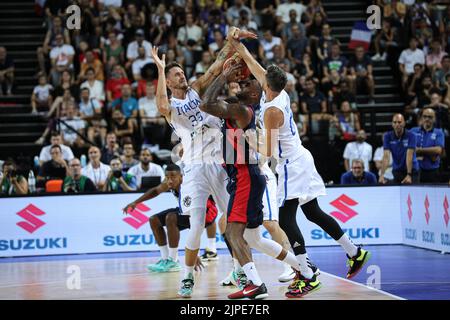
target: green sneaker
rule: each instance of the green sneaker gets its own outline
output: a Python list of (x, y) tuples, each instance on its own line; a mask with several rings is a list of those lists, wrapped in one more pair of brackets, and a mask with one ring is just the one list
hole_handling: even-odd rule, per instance
[(173, 259), (169, 257), (166, 261), (164, 265), (163, 264), (159, 271), (160, 272), (177, 272), (181, 270), (181, 266), (179, 262), (178, 261), (174, 261)]
[(242, 270), (238, 272), (233, 271), (233, 279), (235, 280), (236, 284), (237, 287), (241, 290), (243, 290), (247, 283), (247, 279), (248, 280), (246, 275)]
[(369, 251), (365, 250), (360, 247), (358, 247), (358, 249), (357, 253), (354, 257), (350, 258), (347, 254), (348, 259), (347, 261), (347, 265), (349, 268), (347, 275), (347, 278), (350, 279), (357, 275), (364, 265), (370, 258), (371, 257), (371, 253)]
[(192, 273), (190, 273), (187, 278), (182, 280), (181, 286), (179, 292), (178, 290), (178, 295), (183, 298), (190, 298), (192, 295), (193, 291), (194, 281)]
[(147, 265), (147, 269), (151, 272), (160, 272), (159, 270), (163, 267), (166, 262), (166, 259), (161, 259), (155, 264), (151, 264)]

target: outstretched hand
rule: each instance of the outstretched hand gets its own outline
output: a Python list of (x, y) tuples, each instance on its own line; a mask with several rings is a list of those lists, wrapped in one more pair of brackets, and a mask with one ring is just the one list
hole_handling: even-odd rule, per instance
[(164, 70), (166, 66), (165, 59), (165, 54), (162, 55), (162, 58), (159, 58), (158, 53), (159, 48), (154, 46), (153, 45), (151, 52), (152, 57), (154, 61), (157, 66), (158, 70)]
[(227, 80), (227, 82), (239, 82), (241, 75), (242, 63), (241, 65), (240, 59), (236, 59), (232, 64), (223, 70), (223, 75)]
[(235, 27), (231, 27), (228, 32), (227, 36), (227, 40), (230, 41), (238, 41), (245, 38), (257, 39), (257, 35), (249, 31), (245, 30), (240, 30), (239, 28)]

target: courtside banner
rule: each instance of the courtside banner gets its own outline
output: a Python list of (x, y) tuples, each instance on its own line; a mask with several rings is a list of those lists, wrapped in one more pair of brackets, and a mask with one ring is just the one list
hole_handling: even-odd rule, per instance
[[(327, 188), (327, 195), (319, 198), (319, 203), (322, 209), (336, 220), (342, 228), (356, 244), (398, 244), (402, 243), (401, 226), (399, 194), (400, 196), (400, 187), (396, 186), (389, 187), (384, 187), (331, 188)], [(337, 242), (318, 226), (307, 220), (299, 207), (297, 216), (297, 220), (304, 237), (307, 246), (333, 245), (338, 245)]]
[(424, 248), (446, 252), (450, 252), (450, 214), (449, 210), (450, 190), (448, 187), (409, 187), (401, 189), (401, 213), (402, 225), (403, 243)]

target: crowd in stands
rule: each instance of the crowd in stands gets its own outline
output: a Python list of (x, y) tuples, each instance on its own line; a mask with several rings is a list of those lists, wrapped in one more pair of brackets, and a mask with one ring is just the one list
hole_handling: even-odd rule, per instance
[[(41, 150), (37, 175), (37, 188), (45, 189), (45, 182), (55, 178), (63, 181), (62, 190), (130, 191), (140, 188), (142, 176), (163, 176), (163, 169), (151, 161), (155, 151), (172, 148), (175, 142), (166, 120), (158, 113), (155, 96), (157, 73), (150, 54), (151, 46), (158, 46), (166, 56), (167, 63), (175, 61), (183, 65), (190, 84), (205, 73), (224, 44), (228, 28), (233, 25), (257, 33), (259, 39), (244, 39), (244, 44), (263, 66), (275, 63), (286, 71), (288, 79), (286, 90), (290, 97), (294, 120), (304, 143), (322, 135), (342, 153), (343, 169), (342, 183), (373, 183), (395, 179), (391, 171), (399, 168), (393, 160), (398, 154), (391, 149), (385, 136), (383, 145), (370, 146), (359, 115), (357, 96), (364, 95), (365, 103), (376, 106), (373, 64), (383, 61), (391, 67), (405, 104), (403, 112), (405, 132), (414, 127), (416, 148), (425, 148), (434, 143), (438, 146), (433, 153), (414, 151), (414, 159), (433, 158), (432, 169), (438, 168), (445, 149), (442, 141), (449, 136), (450, 76), (450, 7), (441, 1), (405, 0), (398, 1), (382, 0), (366, 1), (380, 6), (383, 15), (381, 29), (373, 32), (370, 55), (360, 46), (349, 52), (333, 35), (333, 25), (329, 24), (326, 10), (320, 0), (177, 0), (167, 1), (133, 0), (42, 0), (42, 20), (47, 30), (44, 42), (37, 50), (39, 67), (36, 85), (31, 95), (32, 112), (48, 119), (48, 125), (36, 144), (50, 144)], [(15, 164), (9, 160), (3, 164), (2, 193), (22, 194), (26, 186), (26, 177), (10, 178)], [(0, 48), (0, 80), (4, 94), (10, 93), (12, 59), (7, 56), (5, 48)], [(66, 6), (77, 3), (81, 10), (81, 27), (78, 31), (66, 28)], [(423, 110), (432, 110), (434, 121), (431, 133), (445, 138), (423, 139), (430, 131), (423, 128)], [(76, 155), (88, 154), (87, 164), (73, 156), (72, 149)]]

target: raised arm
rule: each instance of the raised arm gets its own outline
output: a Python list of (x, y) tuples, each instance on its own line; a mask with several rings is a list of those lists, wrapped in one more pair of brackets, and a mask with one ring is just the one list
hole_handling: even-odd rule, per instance
[(158, 70), (158, 80), (156, 96), (156, 102), (159, 113), (165, 117), (169, 122), (170, 116), (170, 104), (167, 93), (166, 81), (165, 72), (165, 54), (163, 54), (161, 60), (158, 56), (158, 48), (153, 46), (151, 54), (154, 61), (157, 66)]

